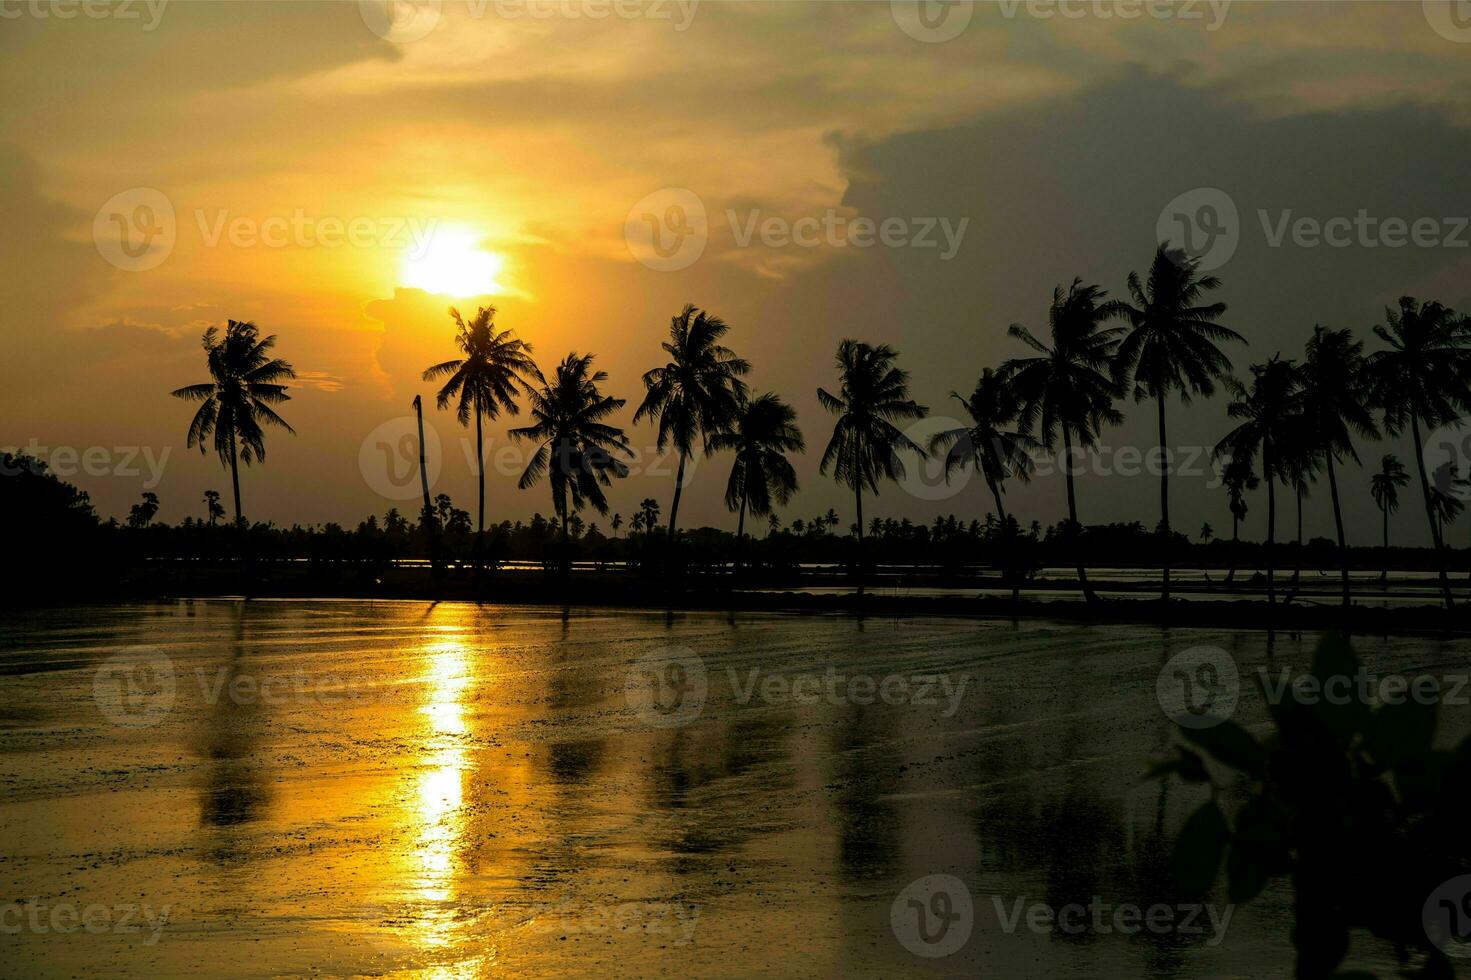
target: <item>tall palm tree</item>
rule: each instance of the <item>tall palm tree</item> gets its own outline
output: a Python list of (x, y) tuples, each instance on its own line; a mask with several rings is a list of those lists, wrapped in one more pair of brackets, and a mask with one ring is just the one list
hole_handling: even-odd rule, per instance
[(1038, 444), (1020, 426), (1023, 406), (1010, 376), (986, 367), (969, 399), (953, 391), (950, 395), (961, 404), (971, 421), (971, 426), (937, 432), (931, 438), (928, 449), (932, 453), (944, 451), (944, 471), (947, 484), (953, 472), (970, 465), (981, 474), (994, 500), (1001, 525), (1008, 532), (1010, 553), (1004, 566), (1006, 577), (1012, 580), (1013, 602), (1019, 598), (1019, 580), (1015, 573), (1015, 522), (1009, 519), (1003, 501), (1005, 479), (1013, 475), (1024, 482), (1029, 480), (1034, 464), (1031, 452)]
[(457, 326), (456, 343), (464, 356), (432, 366), (422, 374), (425, 381), (449, 378), (437, 394), (437, 407), (442, 410), (457, 398), (457, 420), (467, 428), (473, 415), (474, 420), (478, 486), (476, 549), (477, 557), (483, 550), (485, 507), (485, 475), (483, 461), (483, 419), (497, 419), (502, 408), (512, 415), (518, 414), (517, 392), (527, 388), (527, 376), (536, 372), (529, 344), (515, 337), (512, 330), (498, 331), (494, 325), (495, 307), (482, 307), (468, 323), (454, 307), (448, 311)]
[(1453, 605), (1445, 564), (1444, 545), (1426, 472), (1421, 427), (1435, 427), (1450, 422), (1471, 403), (1471, 355), (1466, 344), (1471, 336), (1471, 322), (1435, 301), (1420, 303), (1412, 297), (1402, 297), (1397, 310), (1386, 309), (1386, 324), (1373, 326), (1373, 331), (1389, 348), (1369, 355), (1367, 362), (1376, 404), (1382, 409), (1385, 429), (1396, 436), (1408, 426), (1412, 434), (1416, 466), (1438, 566), (1439, 580), (1446, 606)]
[(1039, 356), (1010, 360), (1003, 366), (1022, 402), (1021, 424), (1027, 431), (1037, 430), (1042, 445), (1049, 453), (1055, 450), (1057, 432), (1061, 430), (1069, 518), (1067, 529), (1086, 601), (1097, 601), (1088, 581), (1080, 545), (1080, 531), (1074, 487), (1073, 443), (1083, 450), (1095, 446), (1104, 425), (1122, 423), (1123, 415), (1113, 404), (1122, 391), (1111, 371), (1123, 328), (1105, 328), (1101, 325), (1111, 314), (1105, 302), (1106, 291), (1075, 278), (1066, 292), (1061, 286), (1055, 287), (1049, 311), (1050, 345), (1033, 336), (1023, 325), (1013, 323), (1007, 332), (1035, 350)]
[(1309, 486), (1316, 481), (1321, 457), (1304, 416), (1295, 416), (1279, 438), (1280, 466), (1284, 483), (1293, 490), (1296, 510), (1296, 545), (1293, 574), (1290, 586), (1290, 595), (1295, 595), (1299, 583), (1304, 553), (1304, 501), (1310, 494)]
[(1409, 475), (1404, 466), (1393, 453), (1382, 456), (1380, 470), (1371, 477), (1370, 486), (1371, 494), (1383, 517), (1383, 550), (1384, 562), (1380, 581), (1382, 586), (1387, 586), (1387, 575), (1389, 536), (1389, 516), (1398, 509), (1399, 503), (1398, 491), (1409, 483)]
[(796, 412), (773, 393), (766, 393), (742, 405), (729, 430), (713, 433), (707, 442), (711, 451), (731, 450), (735, 457), (726, 487), (725, 502), (729, 510), (738, 510), (737, 548), (743, 547), (745, 517), (748, 510), (755, 517), (772, 514), (773, 502), (785, 505), (798, 488), (797, 474), (785, 454), (805, 451), (805, 442), (796, 422)]
[(545, 474), (550, 486), (554, 512), (561, 526), (563, 575), (568, 570), (568, 525), (582, 507), (589, 505), (604, 516), (609, 510), (603, 487), (610, 486), (612, 477), (626, 477), (629, 468), (617, 455), (632, 455), (623, 430), (602, 421), (626, 404), (625, 400), (604, 395), (597, 386), (608, 378), (605, 372), (590, 369), (595, 355), (569, 353), (556, 369), (550, 383), (533, 364), (531, 372), (535, 385), (528, 389), (528, 410), (532, 424), (511, 429), (508, 434), (517, 441), (525, 439), (540, 443), (519, 480), (518, 489), (528, 489)]
[(841, 381), (837, 396), (819, 387), (817, 393), (820, 404), (838, 418), (818, 470), (825, 475), (831, 466), (835, 480), (855, 492), (858, 592), (863, 594), (863, 529), (862, 496), (865, 487), (877, 495), (879, 479), (900, 479), (906, 470), (897, 453), (903, 449), (924, 458), (925, 452), (894, 424), (923, 418), (927, 410), (910, 398), (907, 372), (895, 366), (897, 352), (887, 345), (874, 346), (851, 339), (842, 340), (835, 355)]
[(1340, 454), (1359, 462), (1353, 443), (1353, 437), (1377, 438), (1379, 433), (1373, 418), (1368, 378), (1364, 368), (1363, 343), (1354, 339), (1349, 329), (1332, 330), (1317, 325), (1306, 346), (1306, 356), (1301, 372), (1302, 406), (1310, 443), (1320, 452), (1325, 465), (1333, 508), (1340, 559), (1343, 606), (1351, 605), (1347, 544), (1334, 465)]
[(231, 474), (236, 526), (244, 526), (241, 502), (238, 462), (252, 463), (265, 460), (265, 439), (262, 423), (275, 425), (294, 435), (294, 429), (272, 408), (291, 399), (283, 382), (297, 376), (289, 362), (269, 355), (276, 342), (276, 335), (261, 337), (254, 322), (229, 320), (223, 335), (212, 325), (201, 337), (211, 381), (175, 389), (171, 394), (184, 400), (201, 402), (188, 429), (187, 447), (199, 446), (202, 453), (206, 451), (205, 441), (213, 435), (214, 449)]
[(1244, 464), (1260, 455), (1262, 478), (1266, 483), (1268, 494), (1268, 522), (1266, 555), (1269, 604), (1275, 604), (1274, 558), (1275, 540), (1275, 484), (1286, 476), (1283, 467), (1284, 434), (1295, 424), (1294, 419), (1301, 411), (1300, 380), (1299, 373), (1291, 362), (1274, 355), (1267, 363), (1252, 366), (1253, 379), (1249, 386), (1231, 376), (1224, 382), (1233, 399), (1228, 409), (1229, 417), (1241, 423), (1221, 440), (1215, 450), (1217, 455)]
[(1238, 556), (1240, 523), (1246, 519), (1249, 509), (1245, 494), (1257, 488), (1259, 480), (1248, 462), (1242, 463), (1234, 461), (1225, 468), (1223, 478), (1228, 494), (1229, 510), (1232, 516), (1232, 538), (1231, 563), (1225, 582), (1228, 586), (1233, 582), (1236, 571)]
[(1216, 322), (1226, 309), (1226, 303), (1202, 303), (1203, 297), (1221, 285), (1216, 276), (1199, 274), (1199, 260), (1165, 243), (1157, 248), (1146, 280), (1132, 271), (1127, 279), (1131, 303), (1120, 300), (1109, 304), (1109, 313), (1126, 318), (1131, 330), (1119, 346), (1115, 362), (1121, 384), (1132, 378), (1136, 402), (1152, 397), (1157, 403), (1159, 447), (1162, 455), (1161, 502), (1163, 549), (1163, 598), (1168, 602), (1170, 589), (1169, 459), (1166, 425), (1166, 400), (1171, 392), (1178, 392), (1182, 403), (1189, 405), (1193, 395), (1212, 396), (1217, 383), (1228, 376), (1232, 364), (1217, 345), (1230, 341), (1246, 342), (1238, 333)]
[(711, 452), (710, 437), (727, 429), (736, 418), (747, 389), (741, 377), (749, 371), (749, 364), (719, 342), (730, 327), (718, 317), (689, 305), (671, 319), (670, 339), (661, 345), (671, 360), (664, 366), (650, 370), (642, 377), (647, 393), (633, 416), (635, 424), (646, 416), (658, 419), (657, 449), (662, 452), (672, 444), (679, 454), (675, 487), (668, 525), (669, 542), (674, 542), (687, 459), (699, 438), (706, 453)]

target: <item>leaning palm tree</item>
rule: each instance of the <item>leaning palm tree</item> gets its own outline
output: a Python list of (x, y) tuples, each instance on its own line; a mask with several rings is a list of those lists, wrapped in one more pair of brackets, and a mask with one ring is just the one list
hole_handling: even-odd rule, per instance
[(207, 328), (202, 339), (211, 378), (209, 382), (182, 387), (172, 392), (172, 396), (201, 403), (188, 429), (187, 447), (199, 446), (202, 453), (206, 451), (206, 440), (213, 436), (214, 449), (231, 474), (236, 526), (244, 526), (241, 502), (238, 462), (264, 461), (265, 449), (263, 423), (275, 425), (294, 435), (294, 429), (277, 414), (273, 407), (291, 399), (283, 382), (296, 377), (289, 362), (268, 356), (277, 339), (275, 335), (261, 337), (253, 322), (228, 320), (223, 336), (216, 327)]
[(1228, 375), (1232, 364), (1217, 345), (1230, 341), (1246, 342), (1239, 334), (1215, 321), (1227, 310), (1224, 303), (1201, 304), (1205, 294), (1221, 286), (1218, 277), (1200, 274), (1199, 260), (1164, 242), (1156, 251), (1146, 281), (1135, 272), (1128, 276), (1128, 288), (1132, 302), (1116, 301), (1109, 305), (1109, 313), (1125, 317), (1132, 329), (1120, 344), (1115, 362), (1121, 384), (1132, 378), (1135, 401), (1151, 398), (1157, 402), (1159, 447), (1162, 457), (1161, 486), (1161, 525), (1163, 545), (1163, 599), (1169, 600), (1170, 576), (1169, 460), (1166, 427), (1166, 400), (1171, 392), (1178, 392), (1183, 404), (1189, 405), (1193, 395), (1212, 396), (1217, 383)]
[(757, 518), (772, 514), (773, 502), (785, 505), (798, 488), (797, 475), (786, 454), (805, 451), (805, 442), (796, 422), (796, 412), (773, 393), (766, 393), (742, 405), (729, 430), (712, 434), (707, 442), (711, 451), (731, 450), (735, 457), (726, 488), (725, 503), (729, 510), (738, 511), (737, 549), (743, 548), (745, 516), (748, 511)]
[(1290, 429), (1300, 411), (1299, 375), (1292, 362), (1274, 356), (1266, 363), (1252, 366), (1253, 379), (1249, 386), (1234, 378), (1228, 378), (1224, 384), (1234, 399), (1228, 408), (1229, 417), (1241, 423), (1221, 440), (1215, 450), (1216, 455), (1244, 465), (1260, 456), (1268, 494), (1268, 517), (1266, 551), (1267, 577), (1269, 604), (1275, 604), (1274, 559), (1275, 537), (1275, 484), (1286, 476), (1283, 467), (1284, 433)]
[(1347, 545), (1334, 464), (1341, 454), (1359, 463), (1353, 444), (1353, 437), (1377, 438), (1379, 433), (1373, 418), (1367, 374), (1364, 369), (1363, 342), (1355, 340), (1349, 329), (1331, 330), (1318, 325), (1306, 345), (1306, 356), (1301, 372), (1303, 416), (1311, 443), (1320, 453), (1325, 465), (1333, 508), (1339, 550), (1343, 606), (1351, 605)]
[(1370, 486), (1371, 494), (1377, 507), (1381, 510), (1383, 518), (1383, 549), (1384, 561), (1380, 581), (1382, 587), (1387, 587), (1387, 574), (1389, 539), (1389, 516), (1398, 509), (1399, 503), (1398, 491), (1409, 483), (1409, 475), (1404, 466), (1394, 454), (1386, 454), (1382, 457), (1380, 470), (1371, 477)]
[(944, 473), (948, 484), (953, 472), (971, 466), (982, 475), (996, 505), (998, 518), (1008, 535), (1009, 554), (1003, 570), (1011, 580), (1013, 601), (1019, 598), (1019, 579), (1013, 567), (1015, 556), (1015, 522), (1009, 519), (1003, 501), (1005, 479), (1014, 475), (1024, 482), (1029, 480), (1034, 464), (1031, 453), (1038, 443), (1019, 426), (1024, 407), (1010, 376), (986, 367), (969, 399), (953, 391), (951, 396), (962, 405), (971, 421), (970, 426), (937, 432), (931, 438), (927, 449), (932, 453), (944, 452)]
[(432, 366), (422, 374), (425, 381), (449, 378), (437, 394), (437, 407), (442, 410), (457, 398), (457, 420), (467, 427), (474, 415), (478, 489), (476, 549), (477, 558), (483, 549), (485, 506), (485, 477), (483, 461), (483, 419), (497, 419), (502, 408), (513, 416), (520, 410), (515, 400), (519, 389), (527, 388), (526, 377), (536, 371), (529, 344), (514, 337), (513, 330), (497, 331), (494, 323), (495, 307), (482, 307), (470, 321), (465, 321), (455, 307), (448, 310), (457, 327), (456, 342), (464, 356)]
[(1049, 311), (1050, 345), (1037, 338), (1020, 324), (1012, 324), (1008, 333), (1034, 349), (1039, 356), (1010, 360), (1003, 366), (1024, 406), (1020, 419), (1024, 429), (1039, 433), (1041, 444), (1049, 453), (1055, 451), (1058, 430), (1062, 439), (1068, 510), (1067, 536), (1071, 539), (1079, 579), (1086, 601), (1097, 601), (1088, 581), (1080, 543), (1080, 531), (1074, 487), (1073, 442), (1083, 449), (1094, 447), (1104, 425), (1122, 423), (1123, 415), (1113, 404), (1121, 392), (1110, 368), (1124, 328), (1103, 328), (1102, 323), (1111, 315), (1105, 301), (1106, 291), (1075, 278), (1065, 293), (1061, 286), (1055, 287)]
[(898, 353), (887, 345), (874, 346), (846, 338), (839, 345), (836, 356), (840, 377), (840, 390), (836, 396), (819, 387), (817, 393), (820, 404), (838, 418), (819, 465), (819, 472), (826, 474), (831, 466), (835, 480), (855, 492), (858, 592), (863, 593), (863, 529), (862, 496), (865, 487), (877, 495), (879, 479), (901, 479), (905, 471), (897, 452), (910, 451), (923, 458), (926, 453), (893, 423), (922, 419), (927, 410), (909, 397), (908, 374), (894, 365)]
[(519, 490), (533, 486), (544, 474), (548, 477), (554, 511), (561, 528), (563, 575), (568, 571), (568, 525), (582, 507), (589, 505), (604, 516), (609, 510), (603, 487), (610, 486), (612, 477), (626, 477), (629, 468), (617, 455), (632, 455), (623, 431), (602, 421), (626, 404), (625, 400), (604, 395), (597, 386), (607, 378), (606, 372), (590, 370), (594, 355), (569, 354), (557, 367), (550, 383), (534, 365), (529, 369), (536, 386), (528, 388), (528, 409), (532, 424), (508, 431), (513, 440), (529, 439), (540, 443), (518, 481)]
[(1234, 461), (1226, 466), (1223, 475), (1223, 480), (1228, 493), (1229, 510), (1232, 517), (1232, 537), (1231, 564), (1224, 582), (1229, 586), (1233, 582), (1237, 567), (1239, 542), (1239, 525), (1246, 519), (1249, 509), (1245, 494), (1259, 485), (1259, 480), (1248, 462), (1239, 464)]
[(1373, 326), (1374, 333), (1390, 348), (1373, 353), (1366, 359), (1375, 402), (1382, 409), (1386, 431), (1397, 436), (1408, 426), (1412, 434), (1416, 465), (1438, 565), (1439, 581), (1447, 607), (1453, 604), (1445, 564), (1444, 543), (1436, 516), (1425, 464), (1421, 426), (1435, 427), (1448, 423), (1471, 405), (1471, 353), (1467, 346), (1471, 333), (1471, 322), (1433, 300), (1422, 304), (1411, 297), (1402, 297), (1397, 310), (1386, 309), (1386, 324)]
[(710, 437), (727, 429), (736, 418), (747, 389), (741, 377), (749, 371), (749, 364), (719, 342), (730, 327), (719, 318), (689, 305), (671, 320), (670, 339), (661, 345), (670, 358), (666, 365), (646, 372), (643, 378), (647, 393), (633, 416), (635, 424), (646, 416), (658, 419), (657, 449), (662, 452), (672, 444), (679, 456), (668, 526), (669, 542), (674, 542), (687, 459), (700, 439), (704, 453), (711, 452)]

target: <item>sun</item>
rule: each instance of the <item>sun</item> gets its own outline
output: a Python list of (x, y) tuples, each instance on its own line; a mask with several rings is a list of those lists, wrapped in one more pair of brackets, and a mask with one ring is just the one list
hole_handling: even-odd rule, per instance
[(480, 236), (464, 228), (442, 228), (434, 231), (429, 240), (404, 253), (401, 266), (402, 284), (437, 294), (455, 297), (465, 297), (495, 294), (503, 290), (497, 278), (504, 270), (505, 256), (479, 248)]

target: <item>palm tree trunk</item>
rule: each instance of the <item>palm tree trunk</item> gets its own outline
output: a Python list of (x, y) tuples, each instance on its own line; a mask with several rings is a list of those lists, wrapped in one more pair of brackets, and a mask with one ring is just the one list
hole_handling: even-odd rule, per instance
[(675, 539), (678, 512), (682, 491), (686, 459), (686, 453), (681, 449), (676, 476), (676, 484), (671, 507), (668, 531), (668, 541), (672, 545)]
[(1268, 491), (1268, 525), (1266, 549), (1267, 578), (1269, 605), (1274, 606), (1276, 601), (1274, 576), (1275, 566), (1275, 477), (1272, 470), (1270, 451), (1264, 447), (1264, 473)]
[(1345, 608), (1351, 606), (1351, 592), (1348, 565), (1347, 547), (1334, 466), (1334, 454), (1331, 450), (1326, 453), (1327, 470), (1334, 513), (1337, 537), (1341, 563), (1342, 603)]
[(1295, 489), (1297, 526), (1296, 549), (1294, 564), (1294, 570), (1291, 585), (1290, 597), (1295, 595), (1298, 589), (1303, 558), (1303, 510), (1302, 505), (1304, 493), (1303, 483), (1297, 483)]
[(1169, 462), (1166, 431), (1165, 394), (1162, 390), (1157, 394), (1159, 447), (1161, 452), (1161, 492), (1162, 534), (1163, 546), (1161, 551), (1162, 559), (1162, 599), (1168, 603), (1170, 596), (1170, 557), (1169, 552), (1171, 541), (1168, 487)]
[(1019, 599), (1019, 581), (1013, 567), (1016, 556), (1016, 545), (1014, 532), (1004, 507), (999, 489), (995, 482), (988, 475), (987, 480), (988, 486), (992, 493), (996, 505), (999, 518), (1008, 538), (1008, 551), (1003, 561), (1003, 577), (1011, 579), (1012, 591), (1012, 601), (1016, 603)]
[(1225, 581), (1225, 585), (1231, 585), (1234, 579), (1238, 559), (1237, 552), (1239, 541), (1239, 520), (1233, 512), (1233, 525), (1232, 544), (1230, 561), (1230, 565)]
[(475, 549), (475, 563), (478, 571), (483, 556), (484, 513), (485, 495), (485, 478), (483, 460), (482, 418), (478, 402), (475, 408), (476, 432), (476, 451), (478, 482), (478, 500), (477, 531)]
[(432, 506), (427, 475), (421, 396), (416, 395), (413, 402), (418, 424), (419, 448), (419, 463), (423, 501), (423, 508), (421, 523), (426, 535), (432, 574), (437, 577), (441, 570), (438, 545), (437, 523)]
[(230, 460), (236, 527), (240, 528), (244, 526), (244, 520), (242, 515), (240, 486), (238, 472), (238, 457), (235, 432), (232, 425), (230, 432)]
[(1446, 570), (1441, 533), (1435, 518), (1423, 458), (1423, 446), (1417, 416), (1412, 411), (1410, 415), (1417, 470), (1425, 508), (1432, 535), (1432, 540), (1437, 559), (1439, 582), (1447, 608), (1454, 606)]
[(1386, 506), (1381, 508), (1383, 516), (1383, 564), (1380, 581), (1381, 588), (1387, 588), (1387, 576), (1389, 537), (1389, 514), (1388, 507)]
[(864, 596), (863, 514), (862, 509), (861, 480), (855, 488), (856, 513), (857, 517), (856, 527), (857, 537), (857, 593), (860, 599)]
[(1097, 601), (1097, 597), (1089, 584), (1081, 551), (1081, 527), (1077, 515), (1074, 487), (1074, 473), (1070, 431), (1068, 425), (1062, 425), (1065, 451), (1065, 475), (1068, 507), (1069, 511), (1069, 535), (1079, 578), (1085, 601), (1092, 603)]
[(735, 567), (737, 572), (740, 571), (744, 548), (744, 522), (747, 506), (747, 494), (743, 487), (738, 520), (738, 526)]

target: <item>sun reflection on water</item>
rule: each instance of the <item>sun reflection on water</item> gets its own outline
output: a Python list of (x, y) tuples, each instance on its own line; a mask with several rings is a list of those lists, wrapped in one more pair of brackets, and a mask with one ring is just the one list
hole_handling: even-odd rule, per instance
[(456, 849), (463, 832), (463, 786), (468, 767), (464, 739), (468, 732), (464, 699), (472, 684), (468, 652), (459, 638), (439, 640), (426, 649), (425, 700), (420, 710), (425, 719), (424, 738), (426, 750), (413, 801), (417, 830), (414, 853), (415, 877), (414, 897), (424, 910), (416, 925), (417, 939), (423, 946), (442, 946), (450, 940), (453, 918)]

